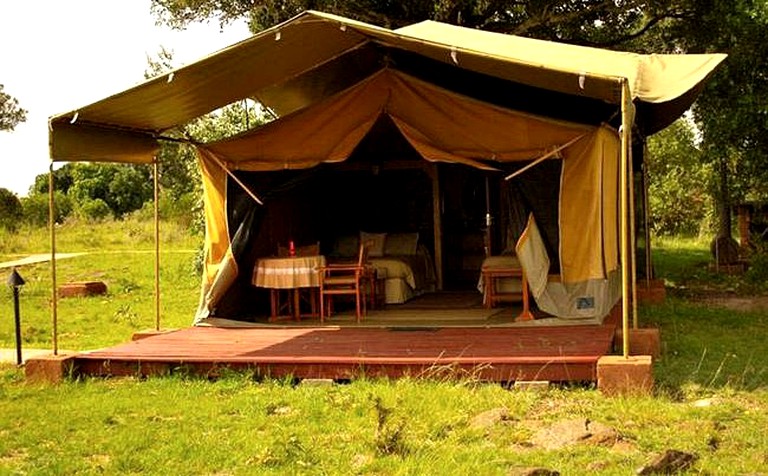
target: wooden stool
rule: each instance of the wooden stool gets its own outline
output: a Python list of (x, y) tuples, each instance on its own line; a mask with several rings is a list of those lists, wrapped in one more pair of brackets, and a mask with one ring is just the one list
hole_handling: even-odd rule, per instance
[[(521, 295), (523, 307), (522, 311), (515, 320), (522, 321), (533, 320), (534, 317), (529, 308), (528, 284), (524, 271), (520, 268), (485, 267), (481, 269), (482, 276), (485, 306), (492, 309), (499, 302), (508, 300), (513, 297), (517, 297)], [(520, 278), (522, 289), (520, 293), (514, 292), (500, 292), (498, 289), (499, 279)]]

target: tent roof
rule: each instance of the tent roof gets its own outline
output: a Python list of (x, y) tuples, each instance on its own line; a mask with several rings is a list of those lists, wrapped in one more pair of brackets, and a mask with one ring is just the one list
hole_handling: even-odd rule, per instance
[(169, 129), (243, 98), (252, 98), (282, 114), (297, 111), (349, 88), (383, 68), (391, 66), (393, 55), (408, 55), (407, 59), (443, 64), (458, 74), (471, 73), (478, 78), (494, 78), (511, 85), (520, 85), (564, 96), (614, 105), (619, 104), (621, 95), (620, 81), (626, 80), (636, 104), (649, 133), (668, 125), (693, 103), (703, 81), (726, 55), (642, 55), (594, 49), (486, 32), (432, 22), (423, 22), (394, 31), (332, 15), (308, 10), (292, 19), (193, 63), (87, 106), (50, 118), (51, 156), (53, 160), (81, 161), (151, 162), (158, 146), (156, 138)]

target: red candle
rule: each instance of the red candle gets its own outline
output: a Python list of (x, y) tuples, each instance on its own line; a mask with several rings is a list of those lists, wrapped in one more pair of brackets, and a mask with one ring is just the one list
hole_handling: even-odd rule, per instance
[(291, 257), (295, 256), (295, 246), (293, 240), (292, 240), (290, 241), (289, 242), (289, 254)]

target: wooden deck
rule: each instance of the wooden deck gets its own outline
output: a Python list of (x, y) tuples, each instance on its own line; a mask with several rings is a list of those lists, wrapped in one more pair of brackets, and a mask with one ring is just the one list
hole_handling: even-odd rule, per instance
[(506, 327), (428, 327), (422, 326), (360, 327), (319, 326), (295, 327), (195, 327), (154, 335), (109, 348), (77, 354), (73, 361), (75, 375), (106, 376), (141, 376), (186, 372), (216, 377), (225, 369), (254, 372), (256, 376), (264, 377), (308, 379), (315, 378), (341, 380), (354, 379), (362, 376), (396, 378), (406, 376), (443, 378), (464, 377), (487, 381), (508, 382), (530, 380), (595, 382), (598, 358), (611, 352), (616, 326), (610, 323), (601, 325)]

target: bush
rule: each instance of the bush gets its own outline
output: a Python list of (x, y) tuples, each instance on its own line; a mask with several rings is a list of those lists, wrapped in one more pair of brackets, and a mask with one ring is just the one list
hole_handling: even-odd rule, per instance
[(88, 200), (80, 204), (79, 208), (77, 212), (80, 217), (90, 221), (100, 222), (112, 215), (112, 211), (108, 205), (101, 199), (94, 199), (92, 200)]
[[(21, 199), (24, 220), (29, 224), (33, 226), (44, 226), (48, 225), (49, 219), (49, 198), (47, 194), (40, 194), (36, 193)], [(61, 223), (72, 213), (72, 206), (70, 198), (60, 191), (54, 191), (55, 223)]]
[[(161, 220), (165, 220), (172, 221), (186, 228), (192, 235), (202, 234), (204, 231), (204, 217), (202, 199), (197, 193), (191, 192), (174, 197), (169, 194), (161, 192), (159, 202), (159, 213)], [(139, 209), (131, 213), (131, 217), (141, 220), (154, 220), (154, 202), (150, 199)]]
[(768, 250), (762, 249), (750, 256), (749, 267), (745, 274), (745, 279), (751, 284), (760, 288), (765, 288), (768, 284)]
[(17, 230), (23, 215), (23, 209), (20, 201), (16, 194), (4, 188), (0, 188), (0, 227), (9, 231), (14, 232)]

